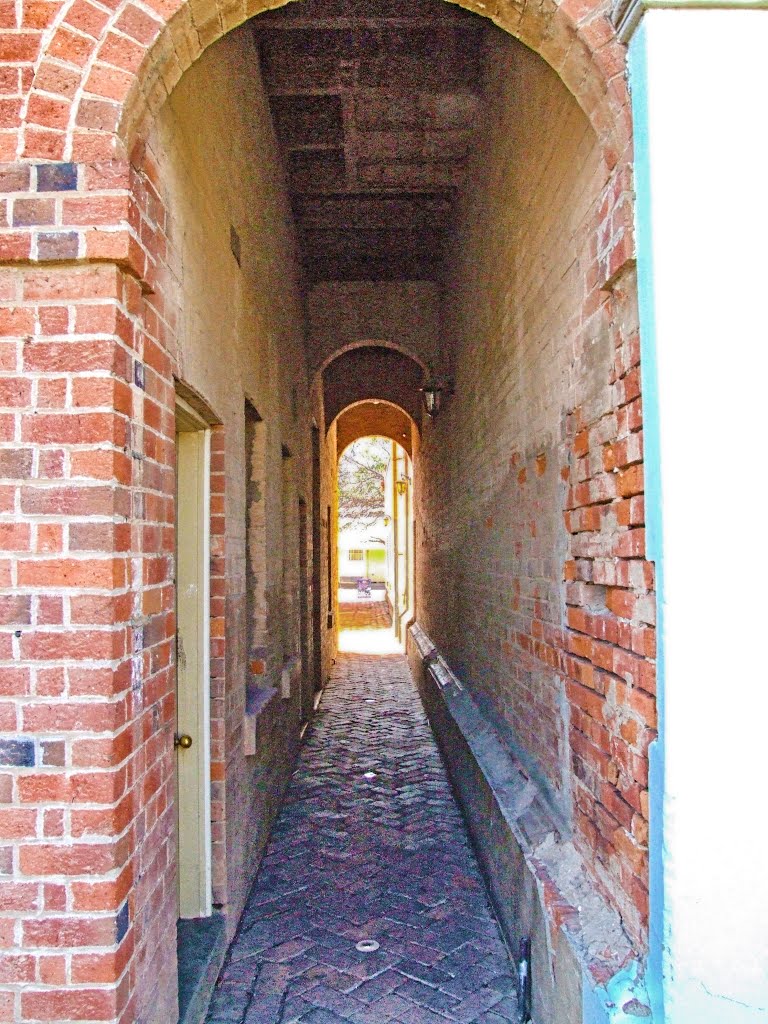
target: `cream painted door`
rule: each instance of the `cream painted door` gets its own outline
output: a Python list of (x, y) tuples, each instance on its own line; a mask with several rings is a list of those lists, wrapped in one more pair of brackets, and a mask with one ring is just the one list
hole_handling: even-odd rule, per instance
[(210, 429), (185, 402), (177, 398), (176, 415), (176, 606), (177, 628), (176, 687), (177, 706), (175, 742), (179, 917), (195, 918), (211, 915), (210, 714), (209, 658), (210, 644), (209, 608), (209, 529)]

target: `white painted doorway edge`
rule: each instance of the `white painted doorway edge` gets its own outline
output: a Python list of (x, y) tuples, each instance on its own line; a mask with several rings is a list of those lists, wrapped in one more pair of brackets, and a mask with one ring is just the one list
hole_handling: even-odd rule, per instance
[[(197, 753), (195, 758), (198, 802), (202, 827), (198, 834), (197, 854), (198, 866), (196, 892), (182, 894), (180, 881), (179, 916), (183, 918), (208, 917), (212, 911), (211, 769), (210, 716), (210, 470), (211, 432), (210, 425), (186, 402), (176, 394), (176, 434), (191, 433), (201, 435), (202, 444), (198, 454), (199, 485), (196, 504), (199, 511), (198, 615), (200, 627), (197, 631), (198, 676), (197, 683), (197, 704), (199, 712), (193, 746)], [(179, 709), (177, 705), (176, 713), (177, 725), (179, 721)], [(179, 850), (179, 870), (181, 867), (181, 851)]]

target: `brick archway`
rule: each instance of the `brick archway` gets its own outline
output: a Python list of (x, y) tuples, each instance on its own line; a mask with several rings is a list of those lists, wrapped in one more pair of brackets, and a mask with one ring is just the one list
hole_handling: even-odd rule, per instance
[[(140, 7), (131, 0), (100, 5), (89, 0), (66, 0), (50, 20), (22, 33), (9, 32), (5, 51), (19, 62), (6, 68), (8, 95), (8, 128), (0, 131), (0, 159), (21, 164), (4, 188), (15, 195), (54, 190), (70, 191), (59, 221), (43, 206), (26, 213), (0, 237), (0, 260), (7, 263), (45, 263), (66, 260), (112, 262), (132, 273), (146, 293), (156, 290), (156, 250), (164, 245), (155, 218), (160, 190), (153, 165), (142, 145), (154, 118), (185, 72), (212, 43), (259, 13), (283, 5), (257, 0), (236, 6), (223, 0), (153, 0)], [(618, 39), (606, 6), (548, 0), (535, 14), (502, 4), (492, 16), (481, 2), (467, 0), (459, 5), (490, 20), (540, 55), (560, 78), (582, 108), (598, 140), (606, 183), (594, 237), (599, 281), (610, 282), (633, 255), (631, 115), (625, 77), (625, 49)], [(41, 161), (65, 164), (46, 173), (44, 184), (22, 168)]]
[(322, 363), (318, 366), (317, 373), (322, 374), (335, 360), (352, 352), (362, 349), (373, 347), (384, 349), (402, 355), (418, 365), (424, 373), (428, 373), (428, 365), (422, 357), (409, 346), (385, 339), (381, 340), (370, 339), (353, 342), (337, 347), (323, 359)]
[[(17, 67), (4, 69), (11, 94), (10, 128), (3, 133), (1, 158), (19, 161), (2, 182), (13, 197), (14, 225), (0, 234), (0, 261), (23, 265), (25, 280), (3, 296), (10, 306), (3, 330), (22, 355), (18, 365), (70, 377), (73, 399), (63, 416), (49, 411), (63, 401), (52, 382), (49, 393), (35, 392), (44, 416), (37, 417), (30, 441), (42, 436), (71, 446), (70, 424), (75, 415), (95, 450), (73, 453), (70, 479), (48, 451), (41, 487), (19, 482), (19, 507), (25, 515), (113, 517), (120, 520), (120, 535), (82, 537), (84, 550), (95, 548), (99, 559), (119, 552), (112, 589), (102, 608), (82, 603), (90, 654), (120, 663), (119, 670), (77, 680), (76, 699), (96, 693), (120, 700), (144, 662), (153, 698), (172, 706), (167, 660), (173, 634), (168, 566), (157, 556), (157, 538), (137, 526), (132, 543), (125, 538), (124, 523), (133, 507), (161, 523), (172, 506), (172, 417), (167, 410), (178, 368), (174, 325), (168, 319), (162, 267), (166, 239), (159, 175), (143, 147), (147, 129), (186, 70), (220, 37), (273, 5), (267, 0), (65, 0), (48, 23), (9, 33), (6, 54), (16, 55)], [(502, 2), (489, 19), (542, 55), (577, 99), (597, 135), (604, 166), (589, 232), (588, 279), (581, 314), (586, 320), (606, 300), (606, 291), (631, 256), (631, 127), (623, 72), (625, 59), (604, 7), (550, 2), (530, 13)], [(136, 882), (124, 820), (107, 816), (101, 862), (88, 884), (101, 887), (88, 905), (115, 924), (119, 947), (97, 993), (101, 1014), (128, 1024), (155, 990), (134, 991), (135, 976), (165, 981), (174, 973), (174, 953), (152, 963), (146, 951), (157, 946), (156, 934), (174, 924), (167, 900), (162, 917), (153, 913), (150, 871)], [(120, 783), (126, 738), (144, 758), (140, 729), (144, 712), (137, 707), (117, 713), (134, 717), (72, 768), (105, 763)], [(80, 633), (67, 638), (63, 622), (18, 638), (21, 656), (30, 662), (82, 657)], [(121, 592), (123, 574), (140, 597), (144, 586), (158, 605), (147, 605), (148, 624), (137, 626)], [(573, 416), (576, 456), (604, 442), (600, 429)], [(217, 575), (226, 571), (225, 516), (222, 501), (212, 526)], [(537, 455), (514, 452), (513, 460), (520, 485), (546, 472)], [(141, 823), (151, 796), (148, 786), (119, 805), (119, 814)], [(625, 368), (633, 379), (620, 382), (627, 404), (637, 398), (636, 359), (629, 344)], [(58, 846), (33, 866), (37, 875), (59, 874)], [(216, 451), (216, 483), (223, 489), (226, 473), (225, 451)], [(591, 508), (582, 516), (573, 476), (575, 535)], [(213, 654), (223, 664), (225, 635), (214, 637)], [(41, 533), (39, 554), (60, 549)], [(488, 18), (488, 10), (472, 0), (460, 5)], [(125, 964), (134, 957), (131, 982), (120, 982)], [(12, 393), (9, 404), (23, 404), (32, 391)], [(171, 1019), (172, 1006), (158, 1005), (156, 1019)], [(168, 751), (158, 747), (166, 788)], [(78, 857), (92, 853), (88, 842), (74, 848)], [(27, 472), (26, 453), (20, 452), (19, 478)], [(97, 370), (106, 381), (78, 380)], [(224, 890), (227, 879), (224, 872), (215, 881)], [(223, 790), (223, 768), (215, 783)]]
[[(255, 15), (281, 5), (265, 0), (255, 0), (235, 5), (224, 0), (202, 0), (194, 3), (177, 0), (153, 0), (140, 7), (131, 0), (102, 6), (83, 0), (66, 0), (50, 23), (17, 39), (16, 48), (31, 84), (21, 103), (17, 137), (12, 152), (9, 138), (4, 148), (7, 159), (97, 161), (124, 157), (145, 133), (147, 125), (160, 108), (180, 78), (210, 44)], [(524, 7), (501, 3), (492, 15), (481, 1), (465, 0), (460, 6), (488, 18), (546, 59), (575, 97), (602, 143), (608, 166), (614, 165), (630, 139), (631, 121), (624, 77), (625, 50), (617, 39), (607, 11), (571, 0), (558, 4), (550, 0), (531, 13)]]
[(423, 368), (417, 361), (392, 348), (376, 345), (354, 348), (338, 356), (327, 365), (322, 376), (326, 429), (348, 408), (362, 402), (383, 401), (402, 409), (414, 423), (418, 420), (420, 408), (420, 398), (418, 390), (423, 380)]
[(386, 437), (400, 445), (411, 457), (413, 453), (412, 432), (418, 430), (417, 424), (402, 407), (392, 402), (377, 399), (354, 402), (339, 413), (335, 420), (337, 430), (336, 439), (336, 449), (339, 456), (350, 445), (361, 438), (369, 436), (379, 436)]

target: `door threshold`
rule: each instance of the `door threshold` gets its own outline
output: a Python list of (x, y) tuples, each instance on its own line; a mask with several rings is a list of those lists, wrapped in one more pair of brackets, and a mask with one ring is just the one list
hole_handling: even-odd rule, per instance
[(190, 919), (178, 919), (177, 924), (177, 941), (179, 1008), (179, 1024), (201, 1024), (205, 1019), (212, 994), (227, 951), (225, 919), (223, 914), (215, 913), (209, 917)]

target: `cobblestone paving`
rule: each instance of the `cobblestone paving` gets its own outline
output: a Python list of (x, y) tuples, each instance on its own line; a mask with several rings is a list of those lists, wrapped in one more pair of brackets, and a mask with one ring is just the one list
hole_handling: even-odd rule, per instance
[[(208, 1024), (345, 1024), (506, 1024), (517, 1019), (513, 972), (404, 656), (341, 654), (313, 725), (209, 1009)], [(341, 608), (343, 622), (366, 625), (361, 606)], [(361, 952), (356, 945), (364, 939), (379, 943), (375, 952)], [(369, 609), (381, 622), (381, 608)]]

